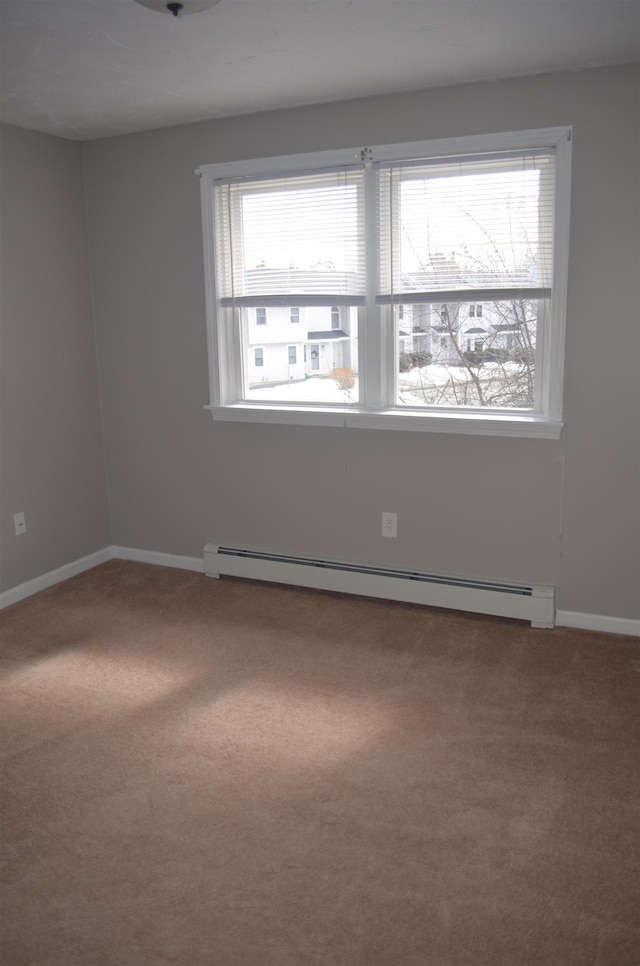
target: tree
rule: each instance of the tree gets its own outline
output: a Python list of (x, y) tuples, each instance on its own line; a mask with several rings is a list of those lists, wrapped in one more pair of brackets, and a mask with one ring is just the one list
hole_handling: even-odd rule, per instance
[[(408, 368), (405, 357), (401, 356), (399, 383), (400, 401), (410, 404), (504, 408), (531, 408), (534, 402), (535, 360), (536, 302), (529, 300), (513, 300), (506, 302), (483, 303), (482, 325), (465, 326), (463, 315), (468, 308), (468, 303), (444, 303), (437, 308), (437, 323), (432, 324), (432, 341), (438, 345), (432, 356), (437, 369), (420, 369), (419, 375), (412, 371), (411, 378), (403, 377)], [(484, 331), (468, 332), (470, 328)]]

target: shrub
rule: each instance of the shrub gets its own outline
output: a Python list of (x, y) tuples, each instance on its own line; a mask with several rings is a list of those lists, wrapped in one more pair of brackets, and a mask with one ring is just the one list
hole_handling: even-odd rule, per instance
[(338, 367), (333, 369), (332, 373), (332, 377), (340, 389), (346, 391), (354, 387), (355, 383), (355, 375), (353, 370), (348, 367)]
[(432, 363), (432, 353), (421, 351), (410, 353), (401, 353), (399, 357), (399, 372), (405, 372), (417, 367), (422, 368)]
[(492, 347), (484, 351), (484, 357), (486, 361), (504, 364), (510, 360), (511, 356), (510, 352), (506, 349), (498, 347)]

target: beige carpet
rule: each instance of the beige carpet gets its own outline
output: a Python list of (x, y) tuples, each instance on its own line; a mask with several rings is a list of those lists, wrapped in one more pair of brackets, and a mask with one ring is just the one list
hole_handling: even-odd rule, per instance
[(637, 966), (640, 961), (640, 645), (636, 639), (565, 630), (535, 631), (524, 624), (259, 584), (113, 561), (0, 613), (4, 672), (3, 743), (4, 962), (10, 966), (383, 966), (597, 966)]

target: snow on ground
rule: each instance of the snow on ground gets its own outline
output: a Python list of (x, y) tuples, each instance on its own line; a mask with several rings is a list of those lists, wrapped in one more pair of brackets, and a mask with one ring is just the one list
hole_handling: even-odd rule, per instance
[[(358, 403), (358, 379), (350, 391), (342, 391), (331, 377), (311, 377), (303, 381), (250, 390), (247, 395), (248, 400), (276, 402), (301, 402), (323, 404), (331, 403), (341, 405)], [(444, 387), (448, 384), (463, 385), (471, 380), (468, 370), (463, 367), (432, 365), (422, 368), (417, 368), (398, 374), (399, 405), (418, 406), (428, 404), (423, 392)], [(512, 377), (522, 370), (516, 364), (486, 364), (478, 371), (482, 382), (504, 379), (505, 374)]]
[(351, 404), (358, 401), (358, 381), (352, 389), (346, 392), (340, 389), (332, 378), (312, 377), (303, 381), (257, 389), (251, 389), (246, 396), (250, 400), (279, 402), (290, 402), (299, 401), (322, 404), (326, 403)]

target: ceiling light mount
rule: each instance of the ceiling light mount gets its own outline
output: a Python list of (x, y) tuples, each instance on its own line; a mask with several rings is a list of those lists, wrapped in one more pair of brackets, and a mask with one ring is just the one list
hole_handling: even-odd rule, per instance
[(219, 0), (134, 0), (139, 4), (151, 10), (161, 13), (166, 13), (171, 15), (175, 18), (187, 14), (199, 12), (211, 8), (221, 1)]

